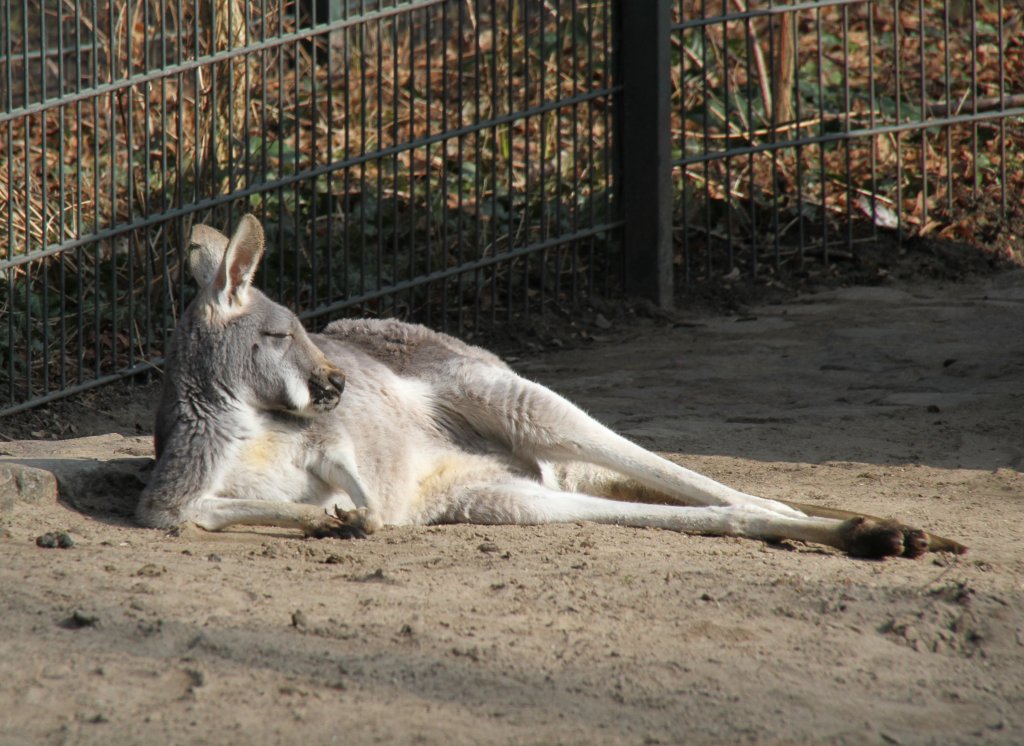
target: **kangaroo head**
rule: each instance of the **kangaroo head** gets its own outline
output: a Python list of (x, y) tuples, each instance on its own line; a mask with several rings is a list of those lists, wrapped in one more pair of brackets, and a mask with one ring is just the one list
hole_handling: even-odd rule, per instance
[(332, 409), (338, 404), (344, 385), (344, 375), (311, 340), (294, 313), (269, 299), (251, 284), (264, 250), (263, 230), (253, 215), (245, 215), (230, 240), (208, 226), (198, 226), (193, 230), (189, 255), (190, 270), (203, 288), (187, 315), (187, 331), (177, 342), (189, 348), (176, 353), (179, 360), (188, 362), (194, 382), (204, 391), (214, 391), (261, 410), (282, 411), (301, 416), (309, 416)]

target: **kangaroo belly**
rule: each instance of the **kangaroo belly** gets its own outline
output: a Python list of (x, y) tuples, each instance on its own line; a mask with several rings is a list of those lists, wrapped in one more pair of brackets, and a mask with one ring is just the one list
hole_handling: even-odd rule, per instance
[(395, 505), (393, 510), (383, 516), (384, 523), (422, 525), (446, 521), (455, 506), (482, 485), (505, 481), (510, 478), (524, 478), (538, 479), (539, 475), (529, 466), (499, 454), (473, 453), (456, 448), (444, 448), (423, 453), (410, 464), (408, 488), (403, 492), (408, 498)]

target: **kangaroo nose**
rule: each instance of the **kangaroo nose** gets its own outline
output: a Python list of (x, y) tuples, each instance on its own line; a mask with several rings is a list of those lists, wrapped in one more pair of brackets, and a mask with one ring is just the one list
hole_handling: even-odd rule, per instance
[(328, 373), (328, 380), (337, 390), (339, 394), (344, 390), (346, 380), (345, 375), (339, 372)]

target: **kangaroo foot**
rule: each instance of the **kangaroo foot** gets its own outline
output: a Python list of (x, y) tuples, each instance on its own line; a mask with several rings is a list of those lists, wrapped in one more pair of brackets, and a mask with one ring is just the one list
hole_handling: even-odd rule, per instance
[(364, 539), (377, 528), (374, 521), (370, 520), (365, 509), (358, 509), (346, 511), (336, 507), (333, 514), (325, 511), (316, 521), (304, 529), (305, 535), (311, 538), (319, 538)]
[(861, 517), (846, 520), (841, 529), (844, 543), (842, 548), (852, 556), (876, 559), (892, 556), (900, 556), (908, 558), (917, 558), (929, 550), (929, 537), (926, 532), (906, 526), (896, 521)]

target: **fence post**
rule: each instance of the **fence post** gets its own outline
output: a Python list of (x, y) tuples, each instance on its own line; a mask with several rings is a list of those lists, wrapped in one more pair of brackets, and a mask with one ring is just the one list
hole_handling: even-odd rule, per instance
[(670, 46), (671, 0), (619, 0), (618, 69), (622, 90), (616, 113), (621, 201), (624, 219), (625, 289), (627, 294), (645, 298), (665, 309), (673, 304), (672, 191), (672, 168), (670, 126)]

